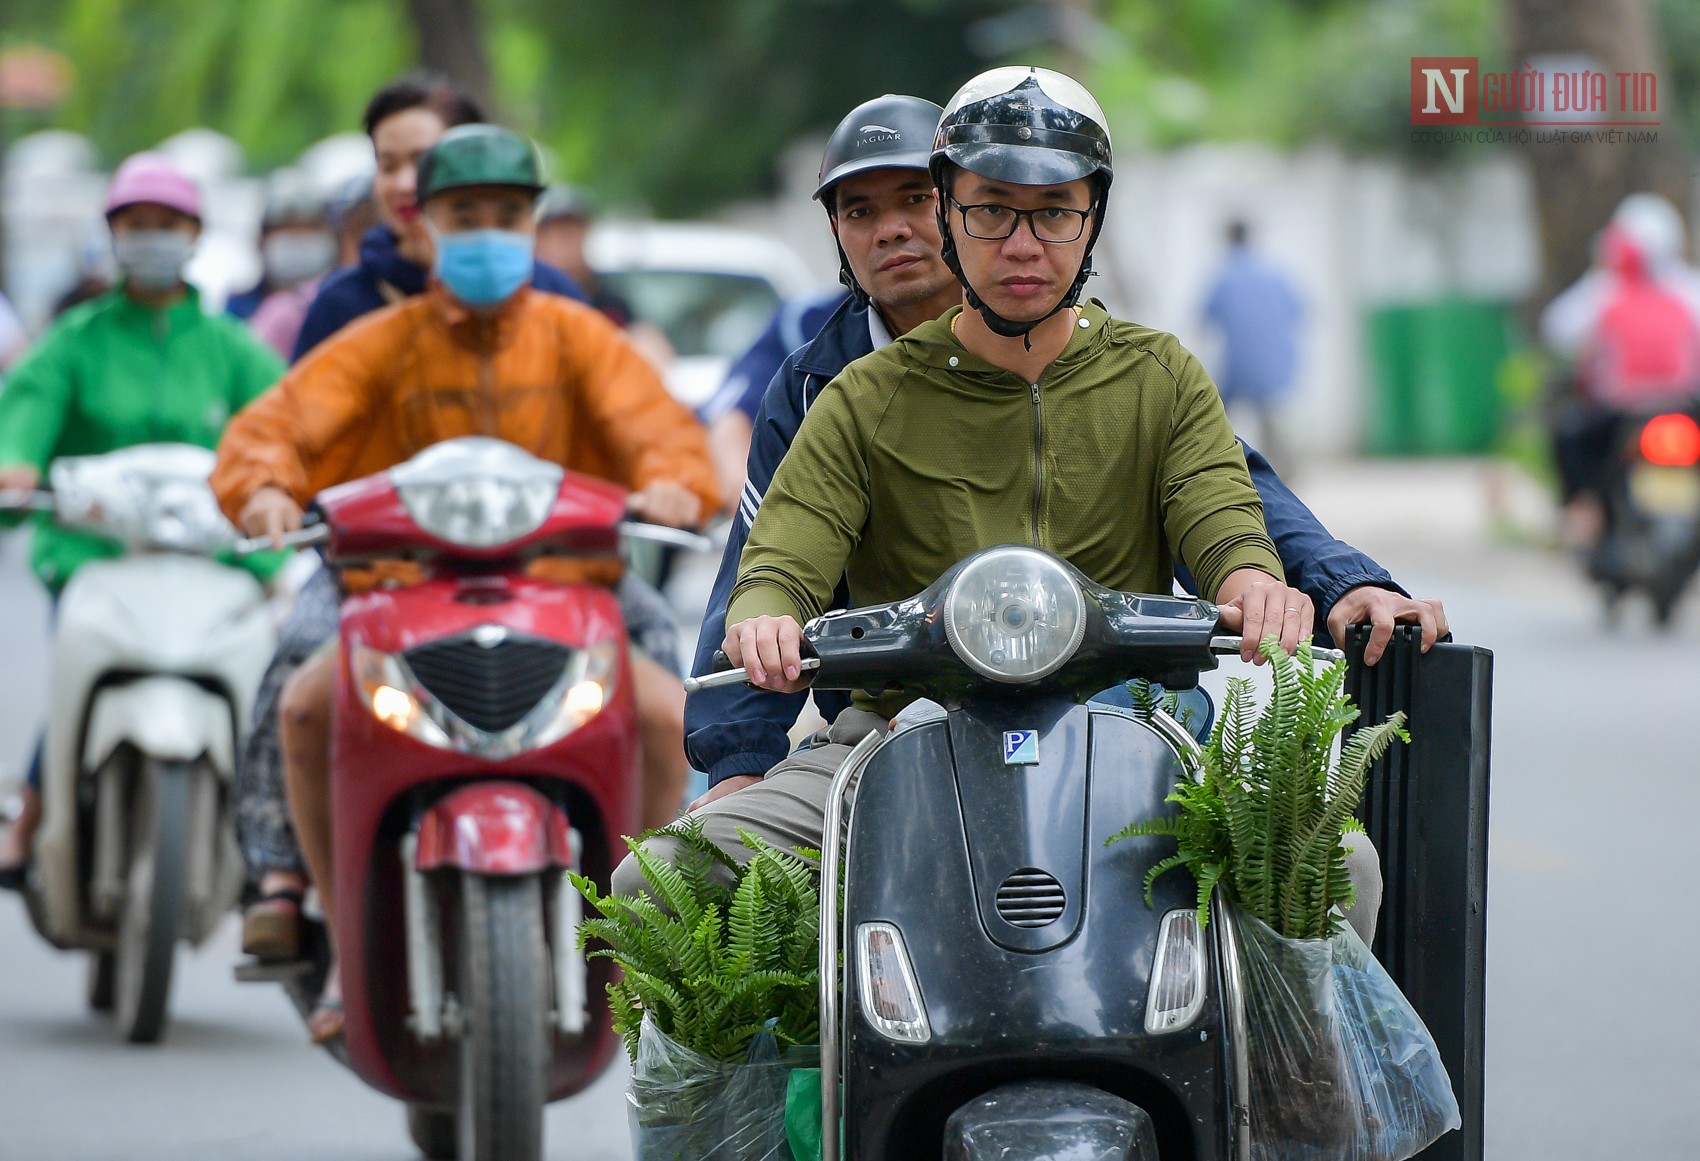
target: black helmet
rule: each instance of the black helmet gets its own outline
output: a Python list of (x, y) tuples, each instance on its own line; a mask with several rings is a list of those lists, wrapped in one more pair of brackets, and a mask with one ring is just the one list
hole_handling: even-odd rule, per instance
[(963, 273), (950, 228), (949, 205), (943, 200), (938, 205), (944, 259), (963, 286), (968, 304), (979, 312), (993, 331), (1006, 337), (1023, 337), (1051, 315), (1074, 305), (1092, 272), (1090, 255), (1100, 233), (1112, 175), (1112, 149), (1106, 118), (1093, 96), (1075, 80), (1053, 70), (1021, 66), (992, 69), (970, 80), (952, 97), (939, 122), (929, 167), (937, 188), (949, 190), (948, 171), (952, 165), (986, 178), (1021, 185), (1058, 185), (1089, 177), (1095, 185), (1091, 231), (1080, 270), (1070, 289), (1048, 314), (1030, 322), (1013, 322), (995, 313), (979, 297)]
[[(936, 104), (918, 97), (888, 94), (859, 105), (843, 118), (831, 135), (822, 160), (814, 198), (821, 201), (831, 216), (835, 211), (830, 195), (839, 182), (855, 174), (876, 169), (929, 170), (932, 143), (942, 109)], [(841, 271), (839, 277), (859, 302), (867, 303), (867, 295), (857, 283), (840, 246)]]

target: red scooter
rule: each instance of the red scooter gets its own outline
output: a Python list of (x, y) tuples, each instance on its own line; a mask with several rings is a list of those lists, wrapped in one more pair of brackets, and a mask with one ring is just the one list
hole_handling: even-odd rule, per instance
[[(528, 1161), (541, 1157), (543, 1105), (579, 1092), (600, 1075), (617, 1045), (604, 1001), (608, 960), (588, 963), (576, 946), (581, 900), (563, 876), (579, 870), (604, 883), (640, 822), (640, 753), (624, 626), (615, 594), (602, 585), (532, 579), (526, 565), (540, 557), (616, 558), (626, 535), (698, 547), (694, 534), (627, 522), (624, 492), (492, 439), (464, 438), (436, 445), (389, 471), (328, 490), (315, 501), (320, 521), (290, 539), (320, 545), (329, 567), (344, 570), (404, 559), (422, 567), (423, 578), (405, 587), (376, 587), (346, 597), (342, 606), (332, 788), (336, 932), (346, 1022), (338, 1054), (366, 1083), (407, 1103), (409, 1131), (426, 1157), (478, 1161)], [(328, 959), (323, 946), (285, 982), (304, 1015), (315, 1001)], [(243, 978), (278, 977), (262, 967)]]

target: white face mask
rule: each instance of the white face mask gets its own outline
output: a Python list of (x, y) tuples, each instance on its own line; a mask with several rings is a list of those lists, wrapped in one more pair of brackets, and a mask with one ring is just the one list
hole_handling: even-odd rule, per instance
[(194, 250), (196, 238), (182, 231), (170, 229), (158, 230), (132, 229), (115, 235), (113, 245), (116, 263), (127, 282), (142, 291), (156, 293), (170, 290), (180, 282), (182, 271)]
[(272, 234), (263, 244), (262, 253), (267, 280), (274, 287), (290, 287), (306, 281), (330, 269), (337, 256), (336, 241), (328, 231), (291, 231)]

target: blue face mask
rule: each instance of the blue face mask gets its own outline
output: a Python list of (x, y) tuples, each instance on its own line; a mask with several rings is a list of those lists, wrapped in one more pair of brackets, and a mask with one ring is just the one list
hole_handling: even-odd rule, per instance
[(527, 234), (495, 229), (435, 234), (435, 275), (457, 299), (470, 306), (480, 307), (495, 305), (510, 297), (529, 281), (533, 268), (532, 240)]

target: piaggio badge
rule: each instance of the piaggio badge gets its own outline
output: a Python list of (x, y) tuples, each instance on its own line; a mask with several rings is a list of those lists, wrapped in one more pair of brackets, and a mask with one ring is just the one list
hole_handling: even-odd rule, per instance
[(1039, 763), (1037, 730), (1009, 730), (1003, 733), (1003, 743), (1004, 761), (1006, 765), (1030, 765)]

